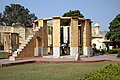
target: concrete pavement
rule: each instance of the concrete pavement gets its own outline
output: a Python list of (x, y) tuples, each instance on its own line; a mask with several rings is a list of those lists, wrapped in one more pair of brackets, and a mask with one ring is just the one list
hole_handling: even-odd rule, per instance
[(59, 58), (54, 58), (51, 56), (39, 57), (29, 58), (19, 59), (15, 61), (9, 61), (9, 59), (2, 59), (1, 58), (0, 63), (1, 68), (2, 66), (6, 66), (18, 64), (30, 63), (35, 62), (55, 62), (68, 63), (73, 62), (71, 63), (80, 62), (78, 63), (83, 62), (95, 62), (100, 61), (98, 62), (103, 61), (107, 61), (120, 62), (120, 59), (118, 58), (115, 57), (117, 56), (109, 55), (98, 55), (100, 56), (86, 57), (82, 57), (81, 55), (81, 60), (79, 61), (75, 61), (75, 57), (65, 56), (63, 56)]

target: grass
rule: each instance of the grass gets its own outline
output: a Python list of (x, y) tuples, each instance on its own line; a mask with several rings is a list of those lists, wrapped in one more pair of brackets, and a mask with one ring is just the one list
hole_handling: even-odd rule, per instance
[(9, 53), (1, 52), (0, 53), (0, 59), (4, 59), (9, 57), (10, 54)]
[(97, 71), (97, 70), (106, 66), (106, 65), (113, 64), (113, 65), (118, 63), (108, 62), (100, 62), (96, 63), (69, 63), (59, 64), (43, 63), (33, 63), (29, 64), (17, 65), (13, 66), (5, 67), (0, 68), (0, 80), (76, 80), (81, 77), (85, 75), (84, 74), (91, 72)]

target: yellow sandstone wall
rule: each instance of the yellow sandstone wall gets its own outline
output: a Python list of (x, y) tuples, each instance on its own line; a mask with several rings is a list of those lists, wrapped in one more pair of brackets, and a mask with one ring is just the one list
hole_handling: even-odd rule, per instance
[(69, 32), (70, 36), (70, 54), (71, 56), (75, 56), (78, 51), (78, 18), (73, 18), (72, 16), (70, 26), (70, 34)]
[(53, 21), (52, 19), (53, 23), (53, 56), (59, 57), (60, 55), (60, 17), (53, 17)]
[(83, 44), (83, 55), (87, 56), (91, 56), (92, 51), (91, 46), (91, 38), (92, 40), (91, 33), (91, 23), (90, 19), (86, 19), (84, 23), (82, 23), (83, 37), (82, 35), (83, 39), (83, 42), (82, 40)]
[[(37, 42), (36, 39), (38, 38), (42, 39), (42, 35), (43, 37), (42, 33), (43, 29), (42, 27), (36, 34), (33, 38), (26, 46), (23, 50), (18, 56), (18, 58), (27, 57), (34, 57), (34, 51), (35, 47), (42, 46), (42, 44), (39, 44), (43, 42)], [(39, 39), (38, 41), (40, 41)]]

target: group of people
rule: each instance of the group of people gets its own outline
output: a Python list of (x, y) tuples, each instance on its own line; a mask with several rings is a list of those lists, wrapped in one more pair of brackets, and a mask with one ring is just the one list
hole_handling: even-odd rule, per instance
[(62, 54), (65, 55), (67, 54), (68, 47), (69, 47), (67, 43), (65, 43), (61, 45), (62, 50)]
[[(101, 45), (98, 51), (96, 48), (96, 46), (94, 46), (93, 51), (93, 56), (97, 54), (103, 55), (105, 53), (101, 47)], [(105, 49), (107, 53), (109, 50), (109, 46), (107, 45)]]

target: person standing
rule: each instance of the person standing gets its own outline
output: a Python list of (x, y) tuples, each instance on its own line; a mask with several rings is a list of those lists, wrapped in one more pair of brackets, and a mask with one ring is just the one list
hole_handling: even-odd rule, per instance
[(100, 45), (100, 56), (102, 53), (102, 49)]

